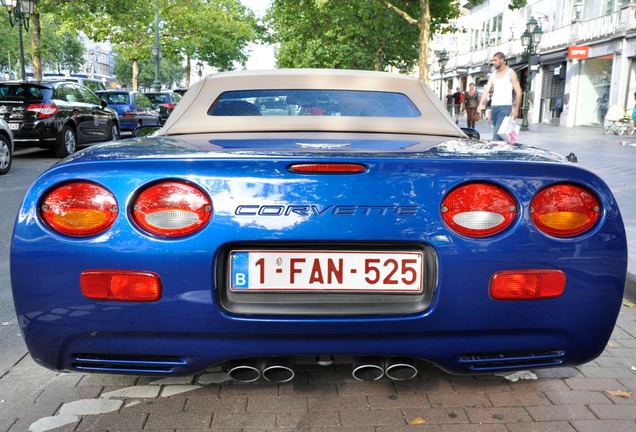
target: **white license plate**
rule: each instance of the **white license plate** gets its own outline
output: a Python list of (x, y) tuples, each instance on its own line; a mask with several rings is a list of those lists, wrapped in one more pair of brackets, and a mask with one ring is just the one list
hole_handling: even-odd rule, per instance
[(19, 130), (20, 126), (20, 124), (18, 123), (8, 123), (10, 131), (11, 130)]
[(423, 290), (423, 252), (369, 251), (338, 251), (334, 250), (316, 251), (286, 250), (274, 251), (237, 250), (231, 252), (230, 267), (231, 283), (229, 288), (233, 291), (300, 291), (313, 292), (317, 291), (399, 293), (417, 293)]

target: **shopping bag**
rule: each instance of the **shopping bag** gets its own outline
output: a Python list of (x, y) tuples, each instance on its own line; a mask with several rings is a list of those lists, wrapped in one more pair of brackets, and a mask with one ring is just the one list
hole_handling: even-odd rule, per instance
[(520, 129), (520, 125), (513, 120), (510, 116), (506, 116), (503, 120), (501, 125), (497, 133), (503, 140), (509, 143), (516, 143)]

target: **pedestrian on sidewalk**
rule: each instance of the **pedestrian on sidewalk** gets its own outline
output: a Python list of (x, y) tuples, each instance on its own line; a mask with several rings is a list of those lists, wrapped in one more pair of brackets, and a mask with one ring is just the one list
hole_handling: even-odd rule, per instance
[[(481, 97), (478, 109), (481, 109), (484, 105), (488, 95), (492, 89), (491, 119), (494, 126), (493, 136), (493, 140), (503, 140), (498, 134), (498, 131), (503, 121), (504, 117), (509, 116), (514, 120), (518, 117), (520, 103), (522, 97), (521, 88), (515, 71), (507, 66), (504, 53), (498, 52), (493, 55), (492, 61), (495, 71), (491, 73), (483, 93)], [(514, 91), (514, 100), (513, 97), (513, 89)]]
[(478, 108), (480, 99), (474, 83), (469, 83), (469, 89), (464, 94), (464, 109), (467, 114), (467, 128), (475, 128), (476, 118)]
[(453, 93), (454, 112), (456, 123), (457, 125), (458, 123), (462, 108), (462, 94), (459, 87), (457, 87), (455, 93)]
[(446, 103), (447, 109), (450, 115), (452, 116), (453, 114), (453, 94), (451, 89), (448, 89), (448, 93), (446, 97)]

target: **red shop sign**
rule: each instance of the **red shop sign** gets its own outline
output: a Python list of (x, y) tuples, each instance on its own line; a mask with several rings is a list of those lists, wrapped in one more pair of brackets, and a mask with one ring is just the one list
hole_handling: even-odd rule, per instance
[(587, 59), (589, 56), (589, 46), (571, 46), (569, 47), (568, 48), (568, 58), (571, 59)]

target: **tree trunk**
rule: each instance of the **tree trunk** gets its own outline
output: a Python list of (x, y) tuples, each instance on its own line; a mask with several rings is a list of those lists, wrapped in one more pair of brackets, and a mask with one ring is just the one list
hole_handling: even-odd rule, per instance
[(41, 62), (41, 30), (40, 17), (39, 12), (35, 14), (31, 15), (32, 43), (32, 62), (33, 76), (35, 80), (41, 80), (43, 77), (43, 72)]
[(420, 0), (420, 16), (418, 25), (419, 33), (419, 79), (427, 85), (429, 81), (428, 78), (429, 73), (428, 68), (428, 54), (430, 35), (430, 22), (431, 18), (430, 13), (430, 7), (429, 0)]
[(132, 65), (132, 87), (133, 91), (138, 91), (139, 87), (139, 66), (138, 59), (134, 59), (131, 61)]
[(191, 60), (189, 56), (188, 55), (186, 59), (185, 74), (185, 87), (188, 88), (190, 87), (191, 66)]

